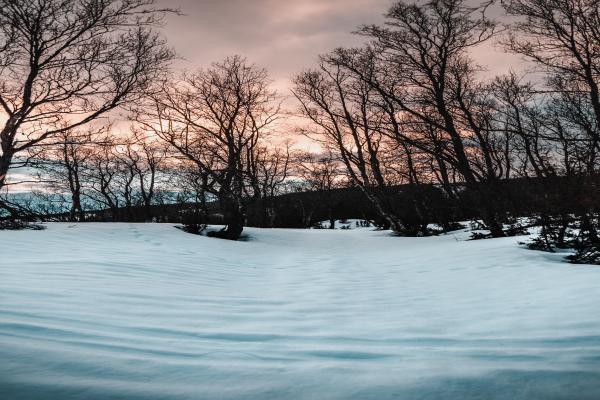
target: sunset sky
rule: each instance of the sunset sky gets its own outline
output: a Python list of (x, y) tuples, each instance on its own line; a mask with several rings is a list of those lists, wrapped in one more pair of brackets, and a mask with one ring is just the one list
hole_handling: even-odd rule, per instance
[[(230, 55), (237, 54), (245, 56), (252, 62), (268, 69), (279, 91), (288, 92), (290, 78), (297, 72), (316, 65), (318, 55), (340, 46), (353, 46), (361, 44), (365, 39), (351, 33), (361, 24), (380, 23), (384, 20), (383, 15), (394, 2), (390, 0), (298, 0), (294, 1), (276, 0), (158, 0), (161, 6), (179, 8), (185, 15), (168, 17), (164, 32), (170, 43), (184, 59), (178, 66), (191, 70), (206, 65)], [(490, 44), (479, 50), (475, 56), (478, 61), (488, 67), (491, 73), (506, 72), (515, 60), (498, 51)], [(501, 18), (501, 13), (497, 8), (491, 11), (494, 17)]]
[(382, 15), (391, 3), (390, 0), (306, 0), (294, 1), (272, 0), (161, 0), (161, 4), (179, 8), (186, 15), (168, 18), (165, 33), (170, 43), (186, 61), (181, 65), (191, 69), (205, 65), (233, 54), (245, 55), (251, 62), (267, 68), (279, 87), (285, 87), (291, 76), (300, 70), (314, 65), (318, 55), (341, 45), (356, 45), (363, 40), (350, 32), (362, 23), (377, 23), (383, 20)]
[[(245, 56), (249, 61), (267, 69), (279, 94), (288, 99), (283, 103), (288, 112), (295, 113), (297, 105), (291, 94), (291, 78), (302, 70), (316, 66), (319, 55), (341, 46), (358, 46), (366, 40), (352, 32), (359, 26), (365, 24), (379, 24), (384, 22), (384, 15), (395, 0), (157, 0), (159, 7), (178, 8), (184, 15), (168, 15), (162, 32), (181, 58), (175, 65), (176, 69), (194, 70), (235, 54)], [(507, 72), (511, 69), (518, 69), (522, 66), (517, 57), (503, 53), (496, 44), (490, 43), (475, 51), (474, 58), (488, 69), (490, 76)], [(298, 124), (304, 124), (301, 119), (289, 115), (284, 124), (282, 140), (292, 137), (297, 147), (312, 149), (315, 144), (293, 133)], [(497, 20), (503, 20), (502, 10), (496, 5), (489, 14)], [(130, 123), (124, 119), (113, 125), (128, 131)], [(15, 179), (27, 179), (28, 175), (25, 171), (12, 173)], [(472, 4), (480, 4), (475, 0)]]

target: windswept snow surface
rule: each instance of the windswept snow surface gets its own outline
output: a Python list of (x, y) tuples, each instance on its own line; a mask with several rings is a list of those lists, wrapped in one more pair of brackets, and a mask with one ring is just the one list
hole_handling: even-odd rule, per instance
[(560, 261), (562, 256), (520, 249), (515, 238), (465, 241), (466, 233), (427, 238), (399, 238), (366, 229), (344, 231), (247, 229), (248, 240), (236, 243), (190, 235), (165, 224), (50, 224), (45, 231), (0, 232), (0, 400), (73, 399), (405, 399), (511, 399), (600, 399), (600, 267), (570, 265)]

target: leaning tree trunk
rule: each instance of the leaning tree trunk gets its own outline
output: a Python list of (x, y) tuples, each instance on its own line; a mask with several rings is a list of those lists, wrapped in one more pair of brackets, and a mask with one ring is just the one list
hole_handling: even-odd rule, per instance
[(392, 230), (396, 234), (401, 235), (405, 235), (405, 229), (404, 225), (398, 216), (397, 216), (390, 210), (389, 203), (386, 199), (382, 199), (381, 197), (374, 193), (363, 185), (359, 185), (359, 187), (371, 203), (375, 208), (380, 217), (385, 221), (388, 226), (386, 227)]

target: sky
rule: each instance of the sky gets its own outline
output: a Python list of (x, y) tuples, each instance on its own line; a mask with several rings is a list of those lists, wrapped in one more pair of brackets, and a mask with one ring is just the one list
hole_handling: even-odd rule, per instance
[[(319, 151), (319, 145), (293, 132), (307, 121), (294, 115), (300, 108), (291, 91), (291, 79), (303, 70), (317, 66), (319, 56), (340, 47), (355, 47), (365, 43), (367, 39), (353, 33), (361, 25), (384, 23), (386, 11), (394, 4), (395, 0), (156, 0), (159, 7), (178, 8), (183, 15), (168, 15), (161, 31), (180, 57), (174, 68), (192, 71), (235, 54), (246, 57), (248, 61), (268, 70), (273, 86), (284, 101), (283, 105), (288, 114), (286, 119), (277, 126), (279, 142), (292, 139), (296, 148)], [(476, 50), (474, 57), (477, 62), (487, 68), (490, 75), (507, 72), (515, 63), (515, 57), (508, 56), (491, 42)], [(500, 6), (495, 6), (489, 11), (493, 18), (502, 19)], [(471, 0), (474, 6), (484, 0)]]
[[(289, 94), (290, 78), (296, 73), (316, 65), (319, 55), (341, 46), (359, 46), (365, 39), (352, 33), (361, 24), (383, 23), (385, 13), (394, 2), (393, 0), (158, 0), (159, 6), (179, 8), (184, 15), (168, 17), (163, 31), (169, 42), (183, 59), (177, 66), (190, 70), (206, 66), (227, 56), (237, 54), (247, 57), (249, 61), (267, 69), (277, 88), (283, 94)], [(491, 44), (477, 51), (475, 58), (493, 73), (507, 70), (514, 60), (501, 53)], [(491, 11), (495, 17), (501, 17), (497, 8)]]
[[(207, 66), (228, 56), (239, 54), (246, 57), (248, 61), (268, 70), (274, 86), (282, 97), (287, 97), (286, 106), (293, 112), (296, 106), (290, 91), (292, 77), (304, 69), (316, 66), (319, 55), (341, 46), (359, 46), (365, 39), (351, 33), (361, 24), (381, 23), (388, 8), (393, 4), (393, 0), (157, 0), (158, 7), (177, 8), (184, 15), (171, 15), (166, 18), (162, 33), (181, 58), (174, 66), (178, 69), (193, 70)], [(282, 140), (292, 137), (298, 147), (311, 148), (311, 143), (292, 133), (295, 125), (300, 123), (297, 119), (289, 117), (283, 130), (286, 134)], [(31, 178), (28, 170), (10, 173), (12, 181), (27, 180)], [(114, 123), (113, 128), (128, 131), (130, 124), (126, 119)], [(11, 187), (11, 191), (30, 191), (30, 184)]]
[[(157, 0), (158, 7), (178, 8), (183, 15), (168, 15), (161, 31), (180, 57), (174, 68), (192, 71), (207, 66), (228, 56), (238, 54), (246, 57), (248, 61), (268, 70), (274, 86), (282, 97), (288, 97), (283, 106), (293, 113), (299, 107), (291, 95), (291, 78), (303, 70), (316, 66), (320, 55), (339, 47), (360, 46), (366, 39), (352, 33), (361, 25), (383, 23), (385, 14), (395, 0)], [(518, 59), (504, 53), (494, 45), (490, 43), (477, 50), (473, 55), (477, 62), (487, 67), (490, 75), (506, 72), (519, 67)], [(298, 118), (290, 117), (286, 119), (281, 140), (292, 138), (297, 147), (312, 149), (315, 144), (293, 133), (296, 127), (304, 122)], [(492, 17), (502, 20), (501, 12), (497, 6), (491, 13)], [(25, 171), (20, 177), (13, 174), (14, 180), (29, 177)], [(123, 129), (129, 130), (129, 122), (123, 122)], [(470, 0), (477, 4), (480, 0)]]
[(278, 89), (287, 89), (291, 76), (316, 64), (319, 55), (340, 46), (351, 46), (360, 44), (365, 40), (351, 33), (360, 24), (382, 22), (384, 12), (392, 5), (392, 0), (159, 0), (160, 5), (179, 8), (185, 15), (168, 17), (164, 32), (169, 42), (185, 60), (179, 64), (188, 69), (194, 69), (235, 54), (245, 56), (251, 62), (268, 69)]

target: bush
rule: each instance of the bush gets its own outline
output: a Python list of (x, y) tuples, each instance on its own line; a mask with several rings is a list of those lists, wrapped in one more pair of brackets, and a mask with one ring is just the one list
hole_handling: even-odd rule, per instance
[(443, 232), (452, 232), (461, 230), (466, 229), (466, 226), (458, 222), (451, 222), (443, 226)]
[(515, 223), (510, 225), (506, 230), (505, 228), (505, 232), (507, 236), (514, 236), (529, 235), (529, 232), (527, 228), (519, 223)]
[(580, 249), (574, 254), (566, 258), (573, 264), (593, 264), (600, 265), (600, 245), (591, 245)]
[(550, 252), (554, 252), (554, 246), (548, 240), (545, 236), (541, 235), (534, 238), (529, 242), (520, 242), (520, 244), (525, 244), (528, 249), (533, 250), (543, 251)]
[(476, 240), (489, 239), (494, 237), (489, 233), (473, 232), (470, 237), (469, 240)]

